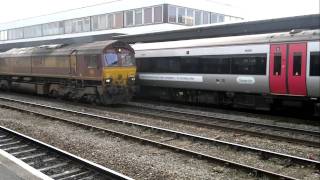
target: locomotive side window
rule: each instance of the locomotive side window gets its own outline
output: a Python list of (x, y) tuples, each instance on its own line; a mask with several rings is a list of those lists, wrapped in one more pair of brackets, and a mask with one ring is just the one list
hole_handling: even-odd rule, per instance
[(275, 54), (274, 59), (274, 66), (273, 75), (275, 75), (280, 76), (281, 74), (281, 68), (282, 58), (281, 54)]
[(310, 76), (320, 76), (320, 52), (311, 52), (310, 57)]
[(301, 69), (302, 57), (301, 53), (295, 53), (293, 59), (293, 76), (301, 76)]
[(98, 59), (98, 56), (96, 55), (92, 55), (88, 56), (85, 56), (85, 60), (87, 61), (87, 67), (90, 68), (98, 68), (98, 61), (97, 63)]

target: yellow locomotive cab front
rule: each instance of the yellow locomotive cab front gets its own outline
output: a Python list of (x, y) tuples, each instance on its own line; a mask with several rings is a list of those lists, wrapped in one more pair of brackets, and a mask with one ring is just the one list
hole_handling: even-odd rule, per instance
[(116, 48), (115, 50), (111, 50), (107, 51), (104, 55), (103, 82), (105, 93), (104, 92), (105, 99), (104, 103), (109, 105), (109, 101), (113, 103), (120, 102), (125, 102), (130, 100), (133, 95), (135, 90), (136, 70), (134, 55), (132, 52), (126, 49)]

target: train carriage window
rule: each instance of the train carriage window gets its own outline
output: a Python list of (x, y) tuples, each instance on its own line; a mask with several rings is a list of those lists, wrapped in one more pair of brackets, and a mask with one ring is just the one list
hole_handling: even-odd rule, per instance
[(301, 53), (294, 53), (293, 62), (293, 76), (301, 76), (301, 69), (302, 57)]
[(282, 58), (281, 54), (275, 54), (274, 57), (274, 62), (273, 75), (280, 76), (281, 74), (281, 70), (282, 68), (281, 69), (282, 64), (281, 66), (282, 62)]
[(6, 62), (4, 58), (0, 58), (0, 69), (1, 67), (6, 65)]
[(239, 74), (266, 75), (266, 55), (254, 55), (247, 57), (240, 57), (243, 55), (233, 55), (231, 56), (214, 56), (192, 57), (178, 57), (156, 58), (145, 58), (137, 60), (138, 71), (141, 72), (169, 73), (193, 73), (202, 74), (200, 73), (209, 74)]
[(200, 61), (201, 73), (210, 74), (229, 74), (230, 72), (230, 59), (228, 58), (212, 57), (208, 56), (210, 57), (202, 57)]
[(231, 70), (232, 74), (239, 74), (258, 75), (265, 75), (266, 73), (266, 58), (264, 57), (257, 56), (255, 57), (233, 57), (232, 59)]
[(310, 57), (310, 76), (320, 76), (320, 52), (311, 52)]

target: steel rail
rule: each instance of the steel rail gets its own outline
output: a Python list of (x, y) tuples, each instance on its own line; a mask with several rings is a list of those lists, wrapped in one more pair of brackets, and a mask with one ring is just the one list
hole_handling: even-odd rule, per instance
[[(215, 128), (223, 130), (234, 131), (252, 135), (262, 137), (269, 137), (267, 138), (283, 141), (320, 148), (320, 141), (315, 141), (308, 139), (300, 139), (289, 136), (279, 135), (275, 134), (267, 133), (263, 131), (256, 131), (248, 129), (248, 126), (260, 128), (268, 128), (271, 130), (279, 132), (285, 132), (293, 134), (298, 134), (312, 136), (316, 139), (320, 139), (320, 131), (302, 129), (273, 125), (266, 124), (254, 122), (242, 121), (234, 119), (223, 118), (215, 116), (181, 111), (170, 109), (159, 109), (147, 106), (142, 106), (131, 104), (127, 104), (126, 106), (134, 108), (141, 108), (160, 112), (157, 114), (150, 112), (141, 112), (141, 110), (131, 109), (124, 109), (124, 111), (142, 115), (146, 115), (154, 117), (159, 117), (171, 119), (175, 121), (179, 121), (180, 122), (203, 127), (208, 127)], [(245, 126), (246, 128), (241, 129), (234, 126), (230, 126), (218, 124), (203, 122), (200, 120), (183, 119), (172, 115), (167, 114), (169, 113), (173, 113), (185, 116), (197, 118), (204, 118), (209, 119), (214, 122), (218, 121), (218, 123), (234, 123), (241, 126)]]
[[(133, 180), (131, 178), (112, 170), (77, 156), (40, 141), (5, 127), (0, 126), (0, 134), (1, 136), (0, 141), (6, 138), (11, 140), (4, 141), (0, 142), (0, 148), (8, 153), (25, 162), (29, 165), (33, 167), (37, 170), (53, 179), (57, 179), (64, 178), (62, 179), (72, 178), (79, 177), (77, 178), (95, 179), (128, 180)], [(60, 170), (58, 169), (63, 167), (64, 169)], [(15, 144), (14, 142), (19, 142)], [(45, 164), (49, 162), (49, 164)]]
[[(61, 118), (30, 110), (23, 109), (8, 105), (0, 105), (4, 107), (17, 110), (24, 111), (37, 115), (66, 122), (91, 129), (90, 128), (107, 132), (118, 135), (119, 136), (128, 137), (132, 139), (153, 144), (153, 145), (160, 146), (158, 145), (165, 147), (169, 149), (181, 151), (192, 155), (196, 155), (200, 157), (205, 157), (210, 160), (213, 160), (226, 163), (230, 165), (243, 168), (252, 172), (260, 172), (257, 174), (264, 174), (270, 176), (282, 176), (282, 175), (253, 167), (223, 159), (185, 149), (170, 145), (131, 135), (115, 131), (108, 129), (102, 128), (87, 124)], [(121, 120), (92, 114), (57, 108), (54, 107), (55, 110), (61, 110), (67, 112), (73, 113), (77, 113), (81, 115), (108, 120), (116, 121), (123, 124), (128, 124), (136, 126), (147, 127), (159, 131), (176, 134), (178, 136), (183, 136), (203, 141), (212, 142), (230, 146), (232, 146), (235, 148), (244, 150), (249, 151), (257, 152), (264, 157), (265, 155), (270, 156), (288, 159), (294, 162), (303, 164), (314, 165), (317, 167), (319, 167), (320, 162), (303, 158), (288, 155), (274, 152), (256, 148), (246, 146), (227, 142), (213, 139), (210, 139), (202, 137), (170, 130), (155, 127), (151, 126), (147, 126), (135, 123), (131, 123), (126, 121)], [(281, 178), (289, 179), (293, 179), (295, 178), (285, 176)], [(49, 106), (43, 105), (39, 105), (43, 107), (47, 107)]]

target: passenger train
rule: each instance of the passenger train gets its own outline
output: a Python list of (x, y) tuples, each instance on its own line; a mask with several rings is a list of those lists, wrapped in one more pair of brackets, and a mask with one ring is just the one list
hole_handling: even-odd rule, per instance
[(62, 44), (37, 46), (38, 47), (20, 48), (12, 49), (6, 52), (0, 53), (0, 89), (5, 90), (17, 90), (30, 91), (42, 95), (47, 95), (55, 97), (63, 97), (72, 99), (83, 100), (105, 104), (115, 104), (129, 101), (134, 93), (136, 70), (134, 55), (134, 51), (131, 46), (123, 42), (117, 41), (101, 41), (91, 43), (67, 45)]
[(288, 32), (215, 38), (149, 43), (138, 43), (132, 46), (135, 49), (138, 72), (138, 83), (140, 90), (140, 95), (152, 97), (159, 97), (163, 99), (173, 99), (187, 102), (206, 103), (239, 107), (261, 109), (267, 110), (277, 105), (286, 105), (297, 106), (312, 105), (319, 114), (320, 104), (320, 29), (316, 30), (295, 30)]

